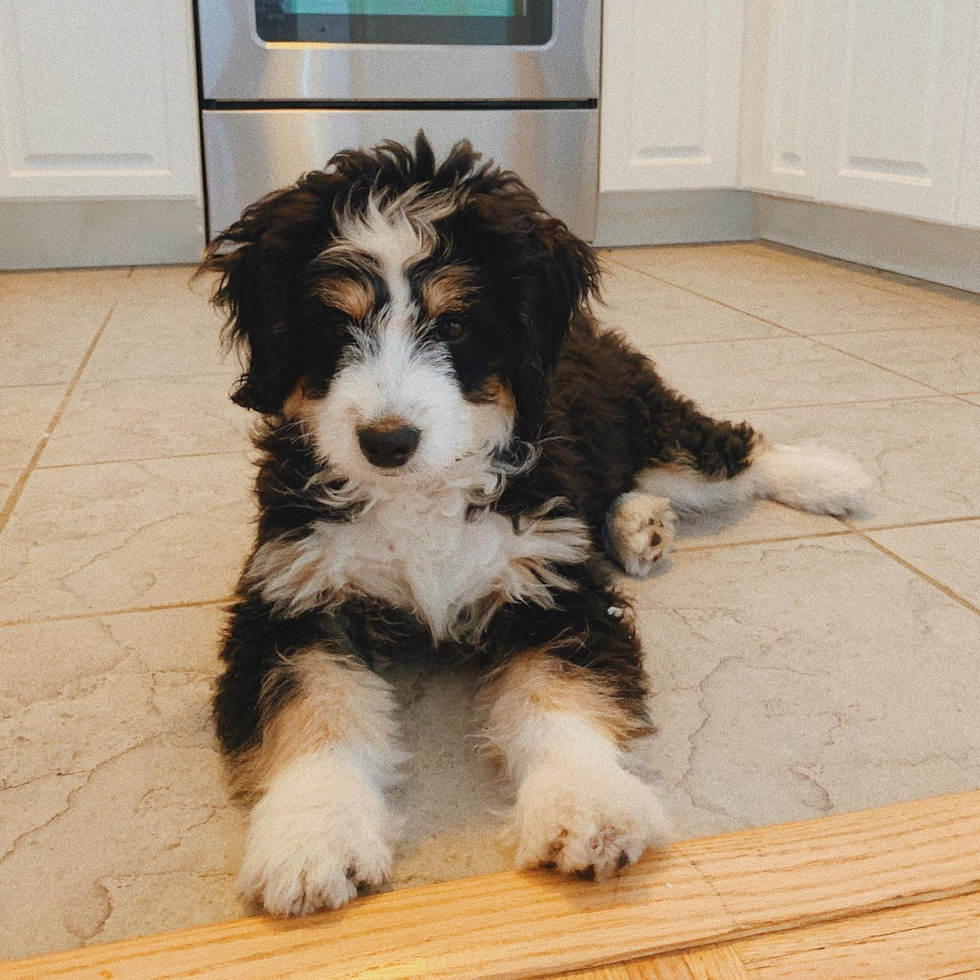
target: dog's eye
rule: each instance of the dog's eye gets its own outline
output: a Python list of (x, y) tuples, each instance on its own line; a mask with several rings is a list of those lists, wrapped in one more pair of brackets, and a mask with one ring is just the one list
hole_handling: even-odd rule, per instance
[(459, 319), (447, 319), (440, 322), (437, 327), (437, 332), (440, 338), (446, 341), (451, 342), (459, 340), (467, 331), (467, 324), (463, 321)]

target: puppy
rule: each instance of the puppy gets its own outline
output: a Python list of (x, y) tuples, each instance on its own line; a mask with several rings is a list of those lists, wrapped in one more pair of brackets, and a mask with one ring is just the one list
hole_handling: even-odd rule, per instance
[(483, 734), (516, 786), (517, 862), (592, 878), (615, 874), (661, 837), (664, 816), (652, 790), (622, 765), (629, 741), (652, 731), (641, 653), (626, 601), (610, 581), (606, 555), (632, 576), (647, 577), (671, 545), (676, 515), (763, 497), (815, 512), (843, 514), (858, 505), (865, 477), (854, 465), (828, 451), (770, 445), (748, 425), (714, 421), (662, 383), (650, 361), (592, 319), (600, 272), (594, 251), (544, 210), (518, 176), (483, 163), (464, 141), (439, 165), (421, 133), (413, 150), (390, 142), (371, 152), (349, 151), (253, 205), (209, 246), (203, 268), (221, 274), (213, 299), (228, 313), (227, 334), (246, 365), (232, 399), (258, 413), (257, 537), (230, 613), (214, 707), (218, 734), (237, 794), (252, 806), (240, 886), (273, 913), (292, 915), (338, 906), (389, 877), (397, 828), (385, 798), (402, 764), (392, 691), (374, 668), (419, 643), (481, 664)]

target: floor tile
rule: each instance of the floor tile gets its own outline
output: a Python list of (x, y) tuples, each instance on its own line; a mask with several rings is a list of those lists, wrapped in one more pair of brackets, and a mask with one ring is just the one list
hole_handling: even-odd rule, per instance
[(747, 244), (736, 246), (716, 246), (701, 253), (680, 248), (668, 249), (662, 256), (659, 249), (615, 250), (616, 261), (641, 270), (802, 334), (818, 334), (851, 331), (885, 331), (918, 329), (944, 325), (961, 326), (980, 323), (980, 309), (952, 302), (939, 307), (931, 295), (927, 300), (910, 291), (901, 294), (870, 285), (870, 277), (857, 277), (846, 269), (755, 245)]
[(765, 541), (786, 538), (846, 532), (847, 528), (831, 516), (805, 513), (770, 501), (754, 501), (745, 505), (710, 514), (682, 517), (677, 524), (676, 550), (684, 550), (752, 541)]
[(5, 506), (9, 497), (22, 473), (21, 469), (13, 469), (5, 467), (0, 467), (0, 511)]
[(413, 755), (405, 767), (408, 779), (392, 793), (393, 807), (406, 821), (396, 853), (392, 884), (395, 889), (506, 870), (513, 866), (513, 851), (504, 838), (509, 799), (507, 782), (492, 761), (478, 751), (474, 735), (480, 728), (474, 701), (479, 676), (472, 668), (439, 667), (430, 663), (395, 666), (385, 673), (395, 686), (404, 747)]
[[(244, 812), (230, 805), (208, 713), (223, 610), (214, 605), (93, 617), (88, 612), (219, 599), (230, 591), (252, 539), (251, 468), (235, 450), (250, 416), (225, 400), (238, 363), (218, 357), (219, 315), (207, 306), (210, 282), (189, 283), (193, 266), (0, 276), (0, 332), (16, 353), (0, 362), (0, 385), (58, 380), (60, 388), (0, 390), (0, 499), (46, 424), (42, 399), (59, 397), (108, 310), (116, 307), (79, 386), (0, 539), (0, 623), (74, 614), (84, 617), (0, 627), (0, 863), (0, 959), (216, 921), (244, 913), (233, 885), (245, 834)], [(980, 784), (980, 709), (974, 693), (980, 617), (834, 519), (764, 503), (681, 525), (677, 549), (655, 579), (625, 585), (636, 600), (660, 732), (639, 749), (682, 838), (970, 788)], [(955, 399), (696, 295), (690, 289), (778, 315), (794, 331), (847, 333), (842, 341), (895, 352), (887, 365), (902, 373), (945, 372), (964, 361), (958, 349), (916, 348), (921, 339), (968, 336), (980, 308), (966, 296), (756, 243), (609, 251), (608, 309), (597, 313), (657, 359), (668, 379), (715, 413), (745, 417), (776, 441), (819, 441), (857, 456), (876, 478), (869, 511), (859, 527), (980, 516), (980, 393)], [(474, 747), (473, 672), (405, 662), (387, 671), (399, 697), (410, 779), (393, 793), (394, 808), (408, 821), (396, 858), (394, 888), (508, 868), (512, 849), (501, 837), (510, 789)], [(979, 520), (870, 532), (872, 538), (970, 602), (980, 596)], [(87, 461), (216, 452), (221, 455), (91, 464)]]
[(851, 454), (874, 478), (867, 516), (852, 521), (856, 526), (877, 526), (980, 515), (980, 454), (975, 450), (980, 443), (980, 414), (975, 407), (958, 400), (941, 396), (917, 400), (747, 412), (748, 421), (775, 442), (797, 442), (816, 441)]
[(980, 393), (969, 393), (961, 396), (964, 400), (972, 404), (976, 405), (980, 405)]
[(35, 470), (0, 540), (0, 606), (4, 621), (217, 599), (230, 593), (252, 538), (251, 465), (235, 454)]
[(836, 538), (695, 552), (677, 556), (673, 571), (641, 588), (638, 623), (646, 648), (653, 693), (652, 712), (660, 731), (647, 747), (679, 838), (823, 815), (980, 786), (980, 702), (975, 695), (980, 618), (857, 537)]
[(0, 389), (0, 465), (5, 469), (22, 470), (29, 462), (63, 399), (66, 388), (62, 386), (15, 388)]
[(121, 298), (124, 303), (142, 303), (154, 304), (160, 301), (197, 303), (208, 300), (216, 280), (211, 273), (196, 277), (197, 266), (192, 264), (136, 267), (125, 283)]
[(822, 337), (824, 341), (838, 349), (855, 355), (951, 394), (976, 390), (980, 382), (980, 320), (969, 324), (956, 326), (948, 325), (933, 329), (882, 333), (864, 333)]
[(220, 341), (223, 318), (201, 298), (190, 297), (179, 301), (163, 300), (156, 303), (129, 300), (118, 303), (94, 352), (83, 377), (84, 382), (154, 377), (193, 376), (215, 373), (233, 376), (241, 372), (235, 356), (223, 354)]
[(737, 242), (690, 246), (686, 245), (647, 247), (627, 247), (606, 249), (601, 253), (606, 259), (665, 278), (667, 272), (675, 273), (679, 276), (705, 274), (708, 269), (725, 272), (736, 268), (743, 264), (754, 262), (756, 250), (751, 242)]
[(3, 355), (0, 359), (0, 385), (31, 385), (69, 382), (75, 374), (86, 351), (112, 307), (108, 300), (79, 308), (67, 302), (25, 301), (5, 301), (0, 298), (0, 340), (3, 346)]
[(980, 295), (963, 290), (885, 270), (879, 269), (796, 249), (771, 242), (759, 241), (752, 243), (753, 248), (762, 254), (786, 256), (788, 261), (831, 269), (847, 281), (894, 293), (921, 302), (942, 307), (948, 311), (980, 317)]
[(690, 293), (624, 267), (606, 263), (603, 279), (603, 297), (608, 306), (597, 305), (595, 311), (600, 324), (623, 331), (636, 346), (643, 350), (661, 344), (783, 336), (783, 331), (759, 320), (695, 296)]
[(210, 722), (210, 685), (217, 668), (217, 645), (224, 614), (218, 607), (201, 607), (0, 628), (0, 657), (5, 665), (0, 685), (0, 747), (5, 763), (0, 795), (0, 854), (4, 854), (0, 888), (0, 958), (30, 955), (91, 942), (241, 915), (234, 889), (233, 871), (242, 835), (242, 815), (230, 805)]
[(980, 520), (869, 532), (870, 537), (980, 609)]
[(74, 306), (116, 299), (130, 273), (130, 267), (107, 268), (66, 269), (31, 271), (0, 271), (0, 306), (11, 300), (25, 300), (38, 303), (53, 304), (67, 303)]
[(657, 347), (648, 351), (667, 382), (695, 401), (707, 412), (743, 411), (756, 408), (928, 395), (935, 394), (931, 389), (802, 338), (789, 338)]
[(79, 385), (73, 393), (68, 406), (40, 460), (40, 466), (160, 457), (195, 453), (245, 451), (250, 445), (247, 434), (255, 416), (229, 401), (229, 378), (214, 375), (205, 377), (131, 380)]

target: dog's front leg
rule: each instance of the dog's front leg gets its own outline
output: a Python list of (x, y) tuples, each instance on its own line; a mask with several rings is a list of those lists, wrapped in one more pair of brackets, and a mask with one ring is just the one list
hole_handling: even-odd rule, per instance
[[(254, 675), (243, 660), (252, 645), (237, 644), (234, 625), (224, 657), (230, 661), (215, 702), (218, 727), (228, 755), (233, 782), (241, 797), (253, 802), (239, 884), (244, 895), (261, 903), (268, 911), (283, 915), (300, 915), (345, 904), (361, 889), (376, 887), (390, 876), (396, 823), (385, 798), (385, 790), (398, 779), (398, 766), (406, 756), (397, 747), (393, 697), (389, 685), (335, 641), (319, 640), (291, 649), (276, 648), (261, 676), (256, 705), (246, 704)], [(254, 734), (236, 750), (229, 751), (229, 738), (253, 708)]]
[(663, 842), (665, 827), (663, 812), (653, 790), (624, 766), (624, 752), (631, 738), (650, 731), (645, 704), (645, 690), (636, 642), (628, 625), (615, 618), (623, 610), (600, 603), (600, 607), (570, 628), (568, 618), (557, 612), (555, 625), (566, 624), (553, 641), (518, 646), (500, 656), (481, 693), (486, 737), (516, 783), (515, 832), (519, 867), (549, 867), (588, 878), (609, 876), (638, 858), (649, 846)]

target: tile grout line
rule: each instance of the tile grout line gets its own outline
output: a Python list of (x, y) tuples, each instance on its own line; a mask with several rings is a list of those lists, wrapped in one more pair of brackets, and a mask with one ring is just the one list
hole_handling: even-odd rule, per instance
[(813, 342), (828, 349), (839, 353), (880, 370), (887, 372), (903, 379), (931, 390), (936, 393), (949, 397), (954, 397), (933, 385), (879, 364), (859, 355), (838, 348), (827, 342), (813, 338)]
[(162, 604), (103, 611), (61, 614), (48, 616), (25, 617), (20, 619), (0, 622), (0, 628), (11, 627), (86, 619), (92, 618), (96, 619), (115, 616), (191, 608), (198, 608), (223, 605), (233, 601), (236, 596), (226, 596), (218, 599), (200, 600), (169, 604)]
[[(815, 338), (823, 335), (808, 335), (740, 308), (705, 295), (687, 287), (617, 261), (616, 264), (622, 267), (675, 287), (706, 301), (749, 317), (784, 331), (797, 338), (806, 340), (867, 365), (928, 389), (938, 394), (950, 397), (947, 393), (934, 386), (903, 374), (847, 351), (842, 350)], [(865, 333), (887, 332), (892, 333), (902, 331), (865, 331)]]
[(848, 536), (856, 533), (855, 529), (846, 526), (840, 530), (817, 532), (809, 534), (791, 535), (776, 537), (747, 539), (738, 541), (722, 542), (715, 544), (709, 544), (685, 546), (677, 544), (669, 554), (689, 553), (747, 546), (822, 539), (826, 538)]
[[(659, 282), (676, 288), (705, 301), (748, 317), (784, 332), (792, 337), (806, 336), (798, 332), (773, 321), (741, 309), (732, 305), (700, 293), (688, 287), (655, 275), (645, 270), (635, 268), (620, 261), (609, 259), (616, 265), (627, 270), (647, 277)], [(756, 340), (767, 338), (747, 338)], [(727, 341), (712, 341), (722, 343)], [(768, 338), (772, 339), (783, 339), (781, 338)]]
[(0, 384), (0, 391), (16, 390), (38, 388), (45, 388), (60, 387), (69, 383), (63, 380), (62, 381), (13, 384)]
[(859, 533), (872, 533), (881, 531), (896, 530), (911, 528), (939, 526), (947, 524), (975, 522), (980, 521), (980, 514), (945, 518), (938, 518), (900, 523), (865, 526), (858, 526), (844, 522), (849, 529)]
[(45, 471), (90, 466), (112, 465), (126, 463), (138, 463), (177, 459), (197, 458), (219, 456), (244, 456), (252, 446), (243, 446), (240, 450), (208, 451), (193, 453), (183, 453), (145, 457), (130, 457), (114, 459), (104, 459), (55, 464), (39, 464), (36, 469)]
[(876, 549), (907, 569), (959, 604), (976, 614), (980, 615), (980, 608), (961, 596), (953, 590), (883, 545), (874, 540), (870, 535), (859, 530), (856, 534)]
[(38, 465), (39, 460), (49, 440), (61, 419), (89, 361), (118, 303), (118, 296), (110, 307), (96, 331), (67, 387), (59, 405), (41, 437), (34, 453), (15, 484), (0, 512), (0, 534), (2, 534), (22, 494), (27, 481)]
[(856, 399), (848, 401), (836, 402), (798, 403), (791, 404), (750, 406), (739, 408), (722, 407), (717, 409), (705, 409), (700, 405), (701, 410), (707, 410), (709, 414), (730, 415), (735, 415), (747, 412), (758, 412), (781, 411), (810, 408), (839, 407), (854, 405), (865, 405), (888, 404), (896, 402), (904, 402), (936, 400), (942, 397), (955, 397), (930, 393), (921, 395), (864, 399)]
[(940, 526), (959, 523), (980, 522), (980, 515), (940, 518), (914, 522), (888, 524), (857, 527), (849, 523), (844, 518), (836, 518), (841, 524), (841, 530), (816, 532), (785, 536), (752, 538), (743, 540), (685, 546), (679, 543), (668, 553), (673, 554), (687, 553), (797, 541), (816, 540), (833, 537), (870, 534), (875, 532), (911, 528)]

